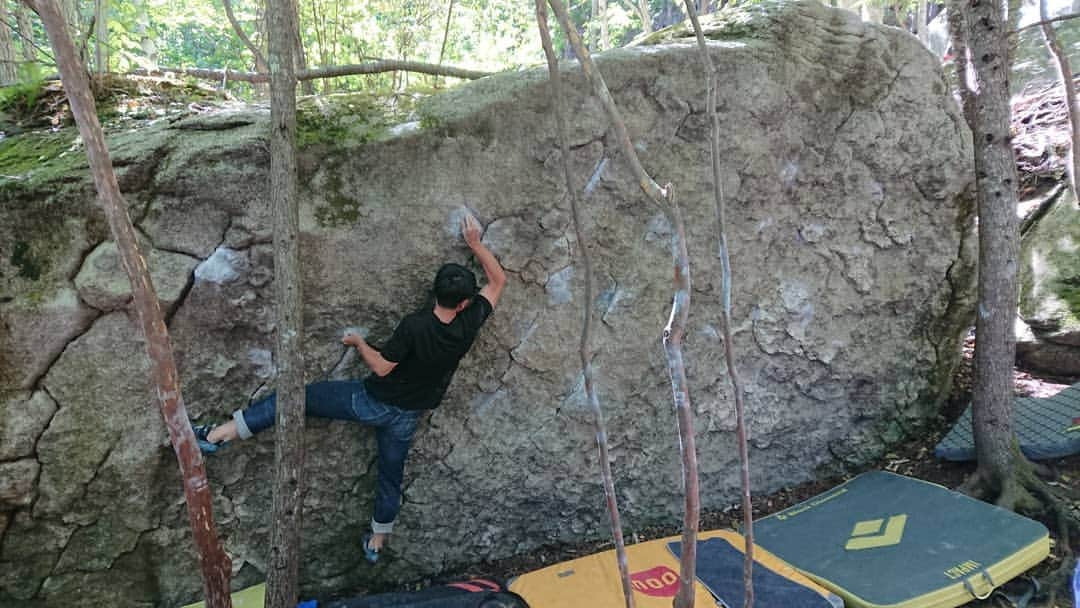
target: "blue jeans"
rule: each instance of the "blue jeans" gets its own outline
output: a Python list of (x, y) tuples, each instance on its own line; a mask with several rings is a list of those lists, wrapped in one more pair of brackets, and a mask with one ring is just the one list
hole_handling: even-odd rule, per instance
[[(306, 415), (316, 417), (357, 422), (375, 428), (377, 444), (377, 474), (372, 529), (378, 533), (390, 533), (400, 508), (404, 466), (422, 411), (404, 409), (380, 402), (369, 396), (362, 381), (328, 381), (307, 385), (306, 390)], [(274, 425), (276, 420), (276, 394), (272, 394), (233, 415), (241, 438), (247, 438)]]

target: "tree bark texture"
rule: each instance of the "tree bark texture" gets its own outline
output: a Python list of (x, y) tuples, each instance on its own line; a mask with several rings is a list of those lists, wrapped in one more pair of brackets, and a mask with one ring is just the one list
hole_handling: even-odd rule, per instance
[(580, 252), (585, 275), (585, 292), (583, 300), (583, 322), (579, 351), (586, 394), (593, 415), (599, 462), (615, 548), (626, 608), (634, 608), (635, 604), (613, 476), (610, 464), (606, 425), (595, 384), (592, 363), (591, 332), (593, 317), (593, 299), (594, 279), (591, 259), (580, 211), (581, 205), (570, 167), (569, 130), (562, 96), (558, 60), (552, 44), (545, 0), (536, 0), (536, 15), (542, 43), (548, 64), (551, 98), (558, 129), (563, 175), (570, 201), (576, 241)]
[[(1080, 173), (1080, 154), (1078, 154), (1078, 138), (1080, 138), (1080, 108), (1077, 104), (1077, 96), (1073, 77), (1073, 73), (1068, 56), (1062, 47), (1053, 26), (1048, 23), (1044, 23), (1041, 28), (1048, 48), (1056, 60), (1060, 81), (1064, 90), (1069, 118), (1071, 141), (1071, 146), (1069, 152), (1069, 180), (1075, 196), (1077, 191), (1077, 177)], [(1045, 22), (1049, 18), (1047, 6), (1047, 0), (1040, 0), (1040, 19)]]
[(954, 63), (956, 70), (957, 85), (961, 101), (961, 109), (970, 128), (974, 123), (974, 93), (970, 79), (970, 71), (967, 28), (967, 12), (960, 5), (966, 0), (949, 0), (947, 20), (949, 34), (954, 54)]
[(964, 12), (967, 38), (976, 79), (971, 111), (979, 227), (979, 266), (975, 361), (975, 384), (973, 394), (973, 425), (978, 463), (976, 475), (993, 488), (1000, 489), (1012, 479), (1014, 458), (1012, 447), (1014, 440), (1012, 421), (1013, 399), (1013, 374), (1015, 347), (1014, 324), (1017, 312), (1018, 286), (1018, 235), (1016, 169), (1011, 143), (1008, 80), (1009, 67), (1005, 41), (1006, 32), (1000, 3), (971, 0), (954, 3)]
[(598, 49), (603, 50), (611, 49), (607, 14), (608, 0), (597, 0), (598, 8), (598, 15), (600, 27), (599, 42)]
[(28, 65), (37, 61), (37, 50), (33, 41), (33, 28), (25, 5), (20, 2), (16, 2), (15, 7), (16, 22), (20, 40), (20, 45), (24, 62)]
[(637, 11), (641, 19), (643, 31), (643, 33), (648, 34), (652, 33), (654, 30), (648, 0), (638, 0), (637, 7)]
[[(345, 76), (401, 71), (413, 72), (472, 80), (488, 76), (492, 73), (418, 62), (379, 59), (371, 62), (306, 70), (295, 75), (298, 80), (302, 81)], [(173, 68), (164, 67), (154, 71), (142, 70), (134, 70), (129, 73), (140, 75), (157, 75), (169, 72), (214, 81), (225, 79), (253, 83), (267, 83), (271, 79), (267, 73), (227, 70), (229, 69)]]
[(297, 194), (296, 139), (296, 45), (298, 24), (294, 0), (271, 0), (267, 6), (271, 103), (270, 138), (270, 197), (273, 216), (274, 280), (277, 316), (275, 361), (278, 369), (277, 392), (275, 468), (273, 499), (272, 528), (267, 577), (266, 604), (267, 608), (292, 608), (296, 606), (298, 594), (299, 552), (303, 490), (302, 475), (304, 460), (303, 434), (305, 423), (305, 407), (302, 303), (303, 299), (299, 255), (299, 220)]
[(12, 31), (9, 26), (10, 19), (8, 4), (5, 0), (0, 2), (0, 85), (12, 84), (18, 80), (18, 63), (16, 59), (12, 36)]
[(692, 412), (682, 353), (682, 342), (690, 301), (690, 278), (685, 232), (682, 215), (674, 199), (672, 186), (660, 187), (644, 169), (631, 141), (620, 113), (602, 77), (573, 25), (563, 0), (549, 0), (549, 4), (555, 14), (578, 58), (583, 72), (590, 82), (616, 132), (616, 139), (643, 192), (666, 212), (673, 226), (672, 244), (675, 288), (671, 313), (663, 338), (673, 393), (673, 402), (679, 427), (679, 441), (682, 469), (682, 484), (685, 498), (681, 557), (680, 562), (680, 587), (674, 603), (675, 608), (693, 608), (695, 601), (696, 540), (699, 524), (700, 503), (698, 481), (698, 470)]
[(108, 72), (108, 0), (95, 0), (95, 72), (100, 76)]
[(929, 40), (927, 12), (927, 0), (918, 0), (915, 21), (917, 29), (917, 37), (924, 46), (929, 46)]
[(721, 124), (716, 110), (720, 76), (712, 60), (696, 13), (691, 0), (686, 0), (687, 11), (692, 22), (701, 56), (707, 85), (707, 109), (711, 124), (710, 151), (713, 179), (713, 192), (717, 218), (718, 254), (721, 270), (721, 331), (724, 343), (725, 360), (735, 402), (737, 442), (740, 460), (740, 476), (742, 495), (744, 549), (744, 608), (752, 608), (754, 603), (753, 573), (754, 557), (753, 513), (752, 509), (747, 427), (745, 416), (745, 406), (733, 348), (733, 337), (731, 329), (732, 274), (726, 236), (726, 223), (720, 152)]
[(55, 0), (26, 0), (27, 4), (40, 16), (50, 40), (74, 117), (84, 144), (97, 191), (125, 270), (131, 284), (133, 300), (143, 332), (160, 405), (179, 464), (192, 531), (199, 553), (207, 608), (231, 607), (229, 592), (230, 561), (220, 545), (212, 516), (211, 497), (203, 460), (190, 425), (180, 388), (168, 332), (144, 258), (139, 251), (134, 230), (114, 174), (110, 157), (98, 119), (85, 68), (79, 60), (65, 20)]

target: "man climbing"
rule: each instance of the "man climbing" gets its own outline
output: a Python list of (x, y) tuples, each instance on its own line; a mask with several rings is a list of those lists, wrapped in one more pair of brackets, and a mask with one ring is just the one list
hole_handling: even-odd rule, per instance
[[(393, 528), (400, 506), (404, 465), (420, 416), (439, 405), (460, 360), (470, 348), (479, 330), (497, 303), (506, 282), (505, 273), (492, 252), (481, 243), (481, 226), (467, 213), (462, 221), (462, 235), (486, 274), (487, 284), (478, 291), (474, 273), (461, 265), (451, 263), (441, 266), (434, 280), (435, 307), (422, 309), (405, 317), (381, 350), (373, 349), (360, 335), (348, 334), (341, 341), (356, 348), (372, 373), (362, 381), (327, 381), (306, 386), (306, 415), (352, 421), (375, 428), (377, 444), (377, 475), (371, 533), (364, 536), (363, 544), (366, 560), (375, 563)], [(214, 453), (229, 441), (247, 438), (274, 425), (276, 397), (272, 394), (243, 410), (237, 410), (230, 421), (215, 427), (195, 426), (195, 434), (204, 453)]]

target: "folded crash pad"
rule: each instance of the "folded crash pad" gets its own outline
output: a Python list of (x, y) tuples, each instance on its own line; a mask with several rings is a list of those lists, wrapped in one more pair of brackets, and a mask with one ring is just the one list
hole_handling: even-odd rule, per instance
[[(524, 597), (532, 608), (626, 608), (614, 550), (557, 564), (521, 576), (510, 583), (510, 589)], [(699, 533), (695, 605), (701, 607), (727, 606), (737, 608), (742, 606), (743, 537), (729, 530)], [(681, 537), (670, 537), (627, 546), (627, 556), (637, 608), (670, 608), (678, 589), (679, 560), (675, 552), (681, 550)], [(821, 588), (767, 552), (755, 547), (755, 595), (789, 590), (801, 603), (770, 604), (760, 601), (755, 605), (788, 608), (839, 608), (843, 606), (841, 599)]]
[(990, 594), (997, 587), (1043, 560), (1049, 553), (1048, 531), (1042, 524), (934, 484), (885, 472), (870, 472), (859, 476), (838, 487), (754, 523), (755, 542), (844, 598), (847, 608), (951, 608)]
[[(1016, 398), (1013, 412), (1014, 430), (1020, 447), (1024, 454), (1033, 460), (1057, 458), (1080, 453), (1080, 382), (1067, 388), (1055, 395), (1044, 398)], [(935, 448), (935, 455), (940, 458), (955, 461), (975, 460), (974, 440), (972, 434), (972, 409), (970, 405), (947, 435)]]

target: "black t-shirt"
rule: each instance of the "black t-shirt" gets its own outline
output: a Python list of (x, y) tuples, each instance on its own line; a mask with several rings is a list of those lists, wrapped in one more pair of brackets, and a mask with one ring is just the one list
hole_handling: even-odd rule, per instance
[(389, 341), (380, 350), (384, 359), (399, 364), (386, 376), (369, 375), (364, 382), (369, 394), (377, 400), (405, 409), (414, 410), (434, 409), (438, 406), (461, 359), (470, 348), (480, 328), (494, 309), (485, 297), (479, 295), (447, 325), (437, 318), (431, 308), (410, 314), (400, 322)]

